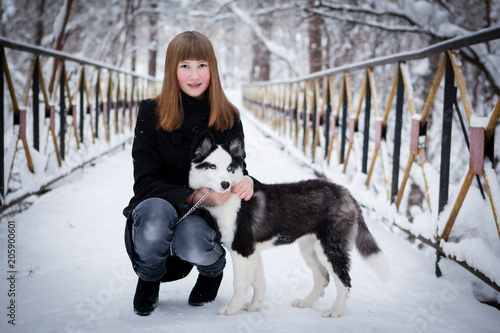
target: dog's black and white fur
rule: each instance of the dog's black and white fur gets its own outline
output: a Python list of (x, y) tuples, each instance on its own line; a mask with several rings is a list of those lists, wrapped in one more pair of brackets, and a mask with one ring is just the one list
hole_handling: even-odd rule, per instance
[[(309, 307), (322, 296), (329, 281), (329, 275), (333, 277), (337, 288), (337, 296), (333, 307), (323, 313), (323, 317), (338, 317), (342, 315), (351, 285), (349, 273), (350, 262), (349, 251), (355, 245), (360, 253), (378, 274), (383, 279), (388, 270), (384, 256), (366, 225), (359, 205), (345, 187), (320, 179), (315, 179), (296, 183), (280, 184), (254, 184), (254, 196), (248, 201), (242, 201), (235, 193), (222, 205), (208, 208), (218, 225), (223, 245), (231, 252), (234, 270), (234, 294), (230, 304), (219, 309), (218, 314), (231, 315), (236, 313), (244, 307), (244, 300), (251, 284), (255, 290), (252, 301), (244, 309), (248, 311), (256, 311), (260, 309), (264, 300), (265, 286), (264, 272), (260, 251), (271, 246), (289, 244), (298, 240), (302, 255), (313, 274), (314, 286), (311, 292), (305, 298), (294, 301), (291, 305), (302, 308)], [(219, 192), (228, 191), (243, 178), (242, 170), (245, 156), (242, 137), (236, 137), (226, 144), (218, 145), (210, 134), (206, 132), (195, 149), (189, 177), (190, 187), (196, 189), (207, 187)]]

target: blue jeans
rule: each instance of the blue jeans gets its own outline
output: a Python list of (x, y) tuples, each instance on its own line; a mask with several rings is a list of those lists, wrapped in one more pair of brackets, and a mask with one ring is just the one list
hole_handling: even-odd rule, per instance
[(174, 255), (196, 266), (200, 274), (210, 277), (214, 277), (221, 274), (225, 266), (225, 249), (215, 240), (216, 232), (202, 217), (195, 215), (190, 215), (183, 220), (174, 228), (175, 224), (178, 220), (178, 214), (172, 205), (165, 200), (158, 198), (149, 198), (138, 204), (132, 212), (133, 223), (132, 230), (132, 239), (136, 256), (134, 260), (136, 272), (140, 278), (146, 281), (159, 281), (166, 272), (165, 260), (168, 256)]

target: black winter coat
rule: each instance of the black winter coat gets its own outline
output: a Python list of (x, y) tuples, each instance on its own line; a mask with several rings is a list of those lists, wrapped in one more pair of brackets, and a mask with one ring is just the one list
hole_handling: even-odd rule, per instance
[[(243, 136), (242, 122), (238, 119), (231, 129), (221, 132), (207, 126), (210, 113), (208, 101), (196, 99), (182, 93), (182, 98), (184, 111), (184, 120), (182, 125), (179, 129), (172, 132), (167, 132), (158, 127), (158, 119), (156, 114), (157, 102), (149, 99), (141, 101), (135, 129), (135, 135), (132, 148), (132, 154), (134, 169), (134, 195), (123, 212), (127, 220), (125, 234), (125, 243), (128, 254), (133, 264), (134, 252), (132, 238), (132, 223), (131, 212), (142, 201), (149, 198), (161, 198), (169, 202), (177, 209), (179, 217), (185, 213), (184, 205), (187, 198), (193, 191), (188, 185), (188, 179), (190, 167), (190, 159), (194, 137), (208, 129), (214, 136), (218, 144), (222, 144), (234, 136), (239, 135)], [(172, 281), (186, 276), (192, 268), (191, 264), (182, 261), (176, 257), (168, 257), (167, 262), (167, 274), (161, 281)], [(206, 209), (198, 209), (196, 213), (202, 215), (213, 228), (217, 230), (216, 224)]]

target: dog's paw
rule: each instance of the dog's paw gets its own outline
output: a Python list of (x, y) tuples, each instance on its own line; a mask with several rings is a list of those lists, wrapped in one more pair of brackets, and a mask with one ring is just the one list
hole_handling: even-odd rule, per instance
[(224, 306), (220, 308), (219, 309), (217, 312), (218, 315), (224, 315), (228, 316), (236, 314), (239, 311), (237, 310), (232, 309), (228, 306)]
[(302, 308), (306, 308), (311, 306), (311, 304), (310, 303), (305, 301), (306, 300), (299, 299), (297, 299), (293, 301), (292, 304), (293, 307)]
[(255, 312), (260, 310), (261, 308), (261, 304), (253, 303), (248, 303), (244, 306), (244, 310), (250, 312)]
[(337, 318), (342, 316), (343, 312), (341, 309), (337, 309), (333, 308), (327, 310), (322, 313), (322, 317), (327, 318)]

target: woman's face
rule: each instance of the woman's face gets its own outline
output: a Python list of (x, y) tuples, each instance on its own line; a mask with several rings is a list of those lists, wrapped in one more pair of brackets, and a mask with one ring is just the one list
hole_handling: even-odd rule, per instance
[(196, 98), (200, 98), (209, 86), (210, 82), (210, 70), (208, 66), (208, 62), (199, 60), (183, 60), (178, 63), (177, 70), (177, 77), (180, 88), (183, 92), (192, 97)]

